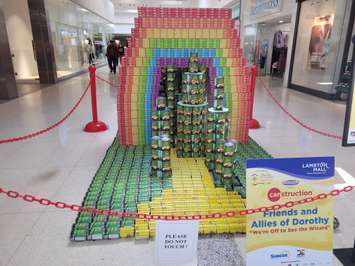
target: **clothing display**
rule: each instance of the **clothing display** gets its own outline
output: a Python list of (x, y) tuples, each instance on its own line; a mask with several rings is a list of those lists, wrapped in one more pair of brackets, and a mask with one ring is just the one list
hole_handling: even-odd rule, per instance
[(271, 75), (281, 76), (282, 77), (285, 71), (287, 53), (288, 39), (288, 34), (285, 34), (281, 31), (277, 31), (274, 35), (273, 44), (273, 48), (271, 61), (270, 70)]

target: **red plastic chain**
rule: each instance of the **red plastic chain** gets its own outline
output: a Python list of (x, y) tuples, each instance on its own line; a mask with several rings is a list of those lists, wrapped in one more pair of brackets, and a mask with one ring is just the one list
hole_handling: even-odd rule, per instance
[(17, 142), (36, 137), (45, 133), (57, 127), (69, 118), (72, 114), (78, 107), (82, 101), (87, 92), (90, 87), (90, 83), (89, 83), (83, 93), (73, 107), (67, 112), (65, 116), (54, 124), (44, 129), (23, 136), (5, 139), (0, 139), (0, 144)]
[(2, 194), (9, 198), (16, 199), (22, 199), (23, 201), (32, 203), (35, 202), (45, 206), (53, 206), (60, 209), (68, 209), (77, 212), (89, 212), (93, 214), (99, 214), (107, 216), (116, 216), (132, 218), (152, 220), (165, 220), (169, 221), (176, 220), (199, 220), (224, 218), (249, 215), (264, 212), (286, 208), (291, 208), (295, 206), (301, 205), (337, 196), (345, 192), (350, 192), (354, 190), (355, 186), (347, 186), (342, 189), (335, 189), (327, 193), (323, 193), (310, 197), (295, 201), (291, 201), (281, 204), (277, 204), (270, 206), (251, 209), (247, 209), (240, 211), (229, 211), (222, 213), (205, 214), (187, 215), (168, 215), (146, 214), (142, 214), (138, 213), (136, 214), (107, 210), (101, 210), (89, 207), (82, 207), (78, 205), (65, 203), (58, 201), (52, 201), (48, 199), (42, 198), (27, 194), (23, 195), (16, 191), (11, 190), (7, 191), (0, 187), (0, 194)]
[(110, 86), (117, 87), (118, 87), (118, 84), (112, 83), (112, 82), (105, 79), (97, 75), (96, 74), (96, 78), (101, 81), (102, 81), (110, 85)]
[(291, 118), (291, 119), (304, 128), (310, 131), (321, 135), (327, 137), (339, 140), (342, 140), (342, 137), (337, 135), (332, 134), (315, 129), (307, 125), (303, 122), (301, 121), (293, 115), (288, 111), (282, 105), (276, 98), (272, 93), (270, 89), (266, 84), (264, 80), (260, 79), (263, 89), (264, 88), (271, 98), (279, 108)]

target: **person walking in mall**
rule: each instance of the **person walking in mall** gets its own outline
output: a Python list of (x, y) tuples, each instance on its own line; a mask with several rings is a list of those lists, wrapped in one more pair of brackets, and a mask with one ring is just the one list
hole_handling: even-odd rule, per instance
[(93, 64), (95, 57), (95, 48), (90, 38), (87, 38), (85, 49), (85, 50), (87, 54), (89, 64)]
[(119, 53), (118, 52), (118, 48), (113, 40), (110, 40), (110, 41), (107, 47), (106, 51), (106, 55), (108, 62), (110, 70), (110, 72), (116, 74), (116, 68), (117, 66)]

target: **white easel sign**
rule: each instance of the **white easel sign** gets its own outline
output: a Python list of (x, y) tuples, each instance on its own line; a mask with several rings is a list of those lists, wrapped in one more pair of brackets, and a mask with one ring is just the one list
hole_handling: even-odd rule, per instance
[(155, 248), (156, 261), (160, 264), (164, 264), (168, 263), (179, 264), (186, 263), (194, 261), (197, 257), (198, 228), (198, 221), (156, 221)]

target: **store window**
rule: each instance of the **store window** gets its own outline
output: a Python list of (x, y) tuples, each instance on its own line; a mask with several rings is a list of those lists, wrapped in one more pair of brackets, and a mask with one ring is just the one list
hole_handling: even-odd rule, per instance
[(293, 55), (293, 65), (291, 61), (290, 87), (296, 89), (303, 90), (316, 95), (329, 98), (334, 94), (334, 86), (338, 78), (336, 75), (338, 65), (336, 63), (340, 54), (340, 44), (343, 31), (346, 31), (346, 26), (345, 15), (348, 0), (308, 0), (299, 3), (298, 24), (296, 42)]
[(255, 64), (256, 64), (255, 51), (256, 40), (257, 36), (258, 26), (257, 24), (253, 24), (245, 26), (244, 31), (245, 29), (244, 37), (244, 41), (243, 46), (244, 54), (246, 58), (248, 65)]
[(238, 34), (240, 34), (240, 27), (241, 23), (240, 22), (240, 2), (236, 4), (232, 7), (232, 18), (235, 24), (235, 28), (238, 30)]
[(46, 5), (47, 15), (49, 20), (54, 49), (57, 71), (57, 75), (59, 78), (79, 72), (87, 68), (92, 59), (96, 64), (105, 63), (106, 45), (113, 30), (113, 25), (107, 21), (100, 17), (79, 6), (68, 0), (46, 0)]

